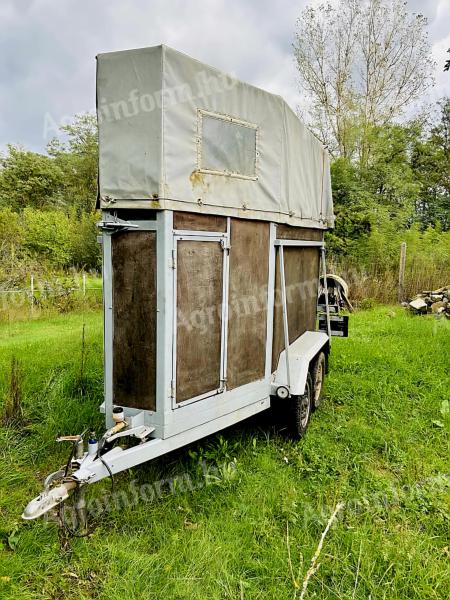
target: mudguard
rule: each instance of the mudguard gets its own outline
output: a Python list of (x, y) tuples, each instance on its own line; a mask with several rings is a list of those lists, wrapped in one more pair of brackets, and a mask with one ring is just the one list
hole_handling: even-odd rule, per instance
[[(329, 338), (327, 334), (319, 331), (307, 331), (294, 341), (288, 348), (288, 353), (285, 349), (280, 354), (276, 371), (273, 375), (273, 380), (271, 386), (271, 394), (275, 396), (277, 388), (282, 386), (287, 387), (291, 395), (300, 395), (304, 394), (306, 385), (307, 377), (311, 362), (323, 348), (328, 354), (329, 342)], [(289, 378), (286, 362), (287, 355), (289, 362)]]

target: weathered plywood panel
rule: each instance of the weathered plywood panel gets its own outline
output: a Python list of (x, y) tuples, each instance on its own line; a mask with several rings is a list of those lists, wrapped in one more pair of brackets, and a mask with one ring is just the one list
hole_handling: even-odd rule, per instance
[(279, 239), (302, 240), (319, 241), (323, 241), (324, 232), (323, 230), (310, 228), (297, 227), (281, 224), (276, 225), (276, 238)]
[[(284, 247), (284, 257), (289, 337), (290, 344), (306, 331), (315, 329), (318, 287), (319, 263), (319, 248)], [(276, 262), (275, 295), (274, 327), (272, 361), (272, 372), (276, 369), (280, 352), (284, 349), (284, 337), (282, 303), (279, 261), (279, 249), (277, 249)]]
[(269, 259), (269, 223), (247, 220), (231, 219), (231, 243), (229, 273), (229, 301), (227, 369), (227, 388), (232, 389), (250, 382), (263, 378), (265, 373), (266, 334), (267, 320), (267, 294)]
[(207, 215), (177, 211), (173, 213), (173, 228), (179, 230), (201, 231), (216, 232), (226, 232), (227, 221), (226, 217), (214, 215)]
[(112, 236), (113, 295), (113, 400), (115, 404), (130, 407), (149, 410), (156, 410), (156, 232), (143, 231), (139, 232), (124, 232)]
[(184, 240), (177, 243), (177, 312), (176, 375), (176, 401), (181, 402), (211, 391), (220, 387), (221, 329), (221, 314), (223, 271), (223, 250), (218, 242)]

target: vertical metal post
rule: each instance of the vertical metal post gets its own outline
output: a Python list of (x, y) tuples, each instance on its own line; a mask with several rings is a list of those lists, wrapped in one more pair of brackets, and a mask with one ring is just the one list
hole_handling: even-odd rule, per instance
[(270, 223), (269, 246), (269, 267), (267, 293), (267, 313), (266, 354), (265, 375), (269, 379), (272, 372), (272, 360), (273, 338), (274, 309), (275, 281), (276, 255), (275, 241), (276, 239), (276, 228), (274, 223)]
[[(87, 512), (85, 494), (85, 490), (84, 486), (78, 486), (74, 493), (74, 503), (75, 511), (77, 522), (77, 527), (78, 533), (83, 534), (87, 533)], [(78, 460), (82, 460), (84, 456), (84, 449), (83, 438), (80, 438), (76, 443), (76, 450), (75, 455)]]
[(113, 276), (112, 269), (112, 238), (110, 233), (103, 233), (103, 261), (102, 265), (103, 287), (104, 325), (104, 383), (105, 413), (106, 427), (109, 428), (115, 423), (112, 418), (113, 400), (113, 339), (114, 335), (113, 328), (113, 293), (112, 288), (113, 284), (112, 280)]
[(326, 312), (327, 328), (327, 333), (329, 337), (331, 343), (331, 332), (330, 315), (328, 293), (327, 275), (326, 264), (325, 248), (326, 247), (322, 246), (321, 251), (321, 256), (322, 268), (324, 284), (324, 291)]
[(230, 251), (231, 221), (230, 217), (227, 217), (227, 228), (226, 233), (227, 237), (223, 239), (223, 270), (222, 293), (222, 329), (221, 334), (222, 338), (221, 349), (221, 367), (220, 384), (222, 391), (226, 391), (227, 379), (227, 364), (228, 342), (228, 308), (229, 286), (229, 257)]
[(285, 281), (284, 258), (283, 247), (282, 243), (279, 247), (280, 280), (281, 284), (283, 315), (284, 342), (285, 346), (286, 367), (287, 383), (290, 389), (290, 378), (289, 355), (289, 335), (288, 326), (287, 305), (286, 294)]
[(86, 295), (86, 275), (84, 272), (82, 276), (82, 281), (83, 297), (87, 296)]

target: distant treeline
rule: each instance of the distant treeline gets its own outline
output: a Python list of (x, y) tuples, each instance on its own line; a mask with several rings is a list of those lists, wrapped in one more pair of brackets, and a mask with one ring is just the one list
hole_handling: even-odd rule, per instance
[[(389, 124), (372, 128), (364, 133), (368, 150), (363, 160), (342, 156), (333, 159), (331, 169), (336, 228), (326, 235), (328, 246), (336, 268), (358, 270), (376, 277), (396, 271), (400, 242), (408, 241), (408, 267), (431, 271), (436, 268), (439, 277), (450, 270), (449, 246), (450, 208), (450, 99), (443, 99), (427, 119), (416, 119), (405, 124)], [(44, 155), (10, 145), (7, 152), (0, 160), (0, 286), (17, 285), (33, 271), (63, 271), (69, 268), (86, 269), (100, 269), (100, 255), (95, 224), (99, 217), (95, 210), (98, 150), (95, 116), (87, 114), (75, 117), (72, 125), (62, 127), (61, 138), (50, 143)]]

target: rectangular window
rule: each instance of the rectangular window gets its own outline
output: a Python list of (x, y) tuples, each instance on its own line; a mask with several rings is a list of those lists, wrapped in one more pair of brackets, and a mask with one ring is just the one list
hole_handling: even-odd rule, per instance
[(199, 120), (200, 140), (198, 168), (202, 172), (226, 175), (243, 178), (257, 179), (257, 126), (234, 118), (199, 110)]

